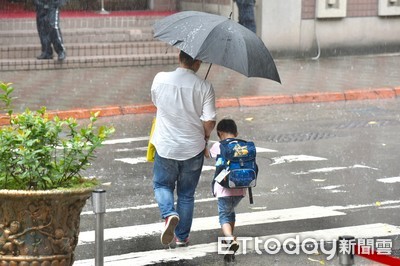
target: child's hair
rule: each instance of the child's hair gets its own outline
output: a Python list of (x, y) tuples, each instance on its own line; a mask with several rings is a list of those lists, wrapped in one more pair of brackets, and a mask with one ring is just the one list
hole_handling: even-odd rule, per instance
[(220, 132), (228, 133), (230, 134), (237, 135), (237, 126), (234, 120), (230, 119), (223, 119), (218, 123), (217, 128), (217, 133)]

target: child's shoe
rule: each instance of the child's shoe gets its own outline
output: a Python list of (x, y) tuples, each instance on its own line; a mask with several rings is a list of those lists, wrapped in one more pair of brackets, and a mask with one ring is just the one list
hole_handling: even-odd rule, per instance
[(230, 243), (229, 248), (228, 246), (227, 251), (231, 251), (232, 254), (226, 254), (224, 257), (224, 261), (227, 262), (233, 262), (235, 259), (235, 254), (238, 249), (239, 249), (239, 245), (236, 240), (232, 240)]

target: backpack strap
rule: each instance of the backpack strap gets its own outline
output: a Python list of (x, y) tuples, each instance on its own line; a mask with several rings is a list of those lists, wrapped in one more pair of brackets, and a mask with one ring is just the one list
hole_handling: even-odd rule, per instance
[(230, 138), (220, 141), (220, 143), (229, 143), (233, 141), (245, 142), (249, 142), (247, 141), (242, 139), (234, 138)]
[(248, 187), (248, 191), (250, 204), (253, 204), (254, 203), (253, 199), (252, 188), (250, 187)]

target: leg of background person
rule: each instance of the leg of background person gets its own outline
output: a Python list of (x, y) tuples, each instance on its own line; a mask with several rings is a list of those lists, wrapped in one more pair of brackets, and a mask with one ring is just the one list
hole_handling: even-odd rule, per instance
[(254, 9), (255, 1), (253, 0), (238, 0), (236, 1), (239, 11), (239, 24), (240, 24), (247, 28), (255, 33), (256, 33), (256, 29), (255, 18)]
[(161, 157), (156, 153), (154, 162), (153, 173), (153, 188), (156, 200), (158, 204), (160, 210), (161, 216), (164, 219), (171, 215), (178, 215), (174, 207), (174, 195), (175, 183), (177, 179), (178, 173), (178, 162), (174, 160), (166, 159)]
[(65, 48), (63, 42), (63, 40), (59, 24), (60, 20), (59, 9), (57, 8), (51, 8), (49, 12), (50, 32), (50, 36), (51, 42), (53, 45), (54, 49), (59, 56), (59, 60), (60, 59), (60, 55), (65, 52)]
[(46, 25), (48, 9), (40, 8), (38, 8), (37, 11), (36, 21), (37, 25), (37, 29), (41, 45), (41, 49), (42, 55), (47, 55), (48, 57), (52, 56), (53, 52), (51, 45), (51, 43), (49, 33), (48, 26)]
[(177, 185), (177, 211), (181, 220), (175, 230), (175, 234), (178, 239), (182, 240), (186, 240), (189, 236), (191, 228), (193, 218), (194, 204), (194, 194), (201, 174), (204, 158), (203, 152), (194, 157), (188, 160), (181, 162), (181, 174), (179, 177)]

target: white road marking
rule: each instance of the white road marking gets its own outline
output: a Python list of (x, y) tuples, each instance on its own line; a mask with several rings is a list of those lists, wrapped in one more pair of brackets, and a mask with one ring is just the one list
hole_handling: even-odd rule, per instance
[[(121, 144), (128, 143), (142, 141), (147, 141), (149, 140), (149, 136), (142, 136), (144, 137), (127, 138), (115, 139), (111, 140), (107, 140), (102, 143), (105, 145)], [(277, 152), (276, 150), (258, 147), (256, 147), (256, 149), (257, 153), (270, 152)], [(210, 141), (210, 143), (213, 143), (217, 141), (215, 141)]]
[(277, 152), (277, 150), (268, 149), (266, 148), (256, 147), (256, 152), (258, 153), (271, 152), (269, 153)]
[[(309, 207), (304, 207), (254, 212), (246, 213), (238, 213), (236, 226), (254, 225), (287, 221), (310, 219), (316, 218), (336, 216), (346, 215), (345, 213), (332, 210), (324, 207), (316, 206), (307, 206)], [(141, 236), (160, 234), (164, 224), (162, 223), (155, 223), (113, 228), (104, 229), (104, 241), (113, 241), (123, 239), (130, 239)], [(196, 218), (193, 220), (192, 229), (191, 231), (199, 231), (216, 229), (220, 228), (218, 221), (218, 216), (210, 216), (212, 217)], [(89, 244), (94, 243), (95, 233), (94, 231), (80, 232), (78, 245)]]
[(134, 142), (141, 141), (147, 141), (149, 140), (149, 136), (144, 136), (146, 137), (127, 138), (118, 139), (108, 140), (104, 141), (103, 144), (106, 145), (121, 144)]
[(356, 164), (353, 166), (348, 167), (351, 168), (363, 168), (375, 170), (380, 170), (377, 168), (371, 167), (364, 165), (360, 165)]
[(115, 151), (117, 152), (121, 152), (136, 151), (147, 151), (148, 147), (147, 146), (145, 147), (129, 148), (116, 149)]
[(380, 170), (377, 168), (375, 168), (363, 165), (352, 165), (354, 166), (342, 167), (328, 167), (324, 168), (314, 169), (304, 172), (305, 171), (299, 172), (292, 172), (293, 175), (305, 175), (315, 173), (325, 173), (332, 172), (336, 171), (349, 169), (362, 168), (376, 170)]
[(377, 179), (377, 181), (385, 183), (393, 183), (400, 182), (400, 177), (391, 177), (387, 178), (383, 178)]
[(400, 208), (400, 205), (394, 205), (392, 206), (387, 206), (379, 207), (379, 209), (395, 209)]
[[(110, 140), (103, 142), (103, 144), (109, 144), (107, 145), (116, 144), (121, 144), (147, 140), (150, 138), (148, 137), (140, 137), (136, 138), (129, 138)], [(129, 164), (134, 165), (142, 163), (147, 163), (147, 161), (146, 157), (136, 157), (132, 158), (119, 158), (114, 160)], [(139, 151), (143, 151), (146, 152), (147, 150), (147, 145), (146, 147), (130, 148), (125, 148), (115, 150), (118, 152)], [(257, 151), (257, 153), (272, 152), (278, 152), (275, 150), (258, 147), (256, 147)], [(215, 166), (203, 166), (203, 171), (215, 170)]]
[[(371, 207), (378, 207), (375, 202), (371, 204), (355, 204), (343, 206), (335, 206), (325, 207), (332, 210), (344, 210), (355, 209)], [(382, 207), (386, 205), (399, 204), (400, 202), (400, 200), (390, 200), (386, 201), (381, 201), (380, 204)]]
[[(107, 208), (106, 213), (110, 213), (127, 211), (132, 210), (138, 210), (150, 208), (156, 208), (158, 207), (157, 203), (152, 203), (154, 204), (148, 204), (128, 207), (120, 208)], [(372, 207), (376, 207), (376, 203), (372, 203), (374, 204), (361, 204), (357, 205), (351, 204), (353, 205), (339, 206), (327, 206), (323, 208), (327, 208), (330, 210), (343, 210), (354, 209)], [(399, 204), (400, 200), (390, 200), (388, 201), (384, 201), (380, 202), (380, 207), (381, 205), (383, 209), (383, 206), (395, 204)], [(210, 198), (206, 198), (195, 200), (195, 205), (196, 203), (207, 202), (215, 201), (218, 199), (214, 197)], [(81, 213), (81, 215), (93, 215), (93, 211), (86, 211)], [(267, 207), (257, 207), (263, 209)]]
[(328, 190), (332, 190), (343, 186), (345, 185), (334, 185), (330, 186), (326, 186), (317, 188), (317, 189)]
[(342, 190), (336, 189), (342, 187), (345, 185), (333, 185), (331, 186), (319, 187), (315, 189), (324, 190), (326, 190), (332, 193), (344, 193), (348, 191)]
[(141, 163), (145, 163), (147, 162), (147, 158), (145, 157), (138, 157), (134, 158), (123, 158), (115, 159), (116, 161), (120, 161), (126, 163), (134, 165)]
[(203, 165), (202, 171), (204, 172), (205, 171), (215, 171), (215, 166)]
[[(133, 158), (122, 158), (116, 159), (114, 160), (129, 164), (133, 164), (146, 163), (147, 161), (146, 157), (137, 157)], [(147, 151), (147, 147), (138, 147), (140, 148), (136, 148), (130, 149), (128, 148), (120, 149), (115, 150), (118, 152), (137, 151)], [(113, 143), (105, 143), (103, 144), (107, 144), (126, 143), (130, 141), (130, 139), (123, 139), (119, 140), (113, 140)], [(262, 148), (257, 147), (257, 151), (258, 153), (267, 152), (275, 152), (277, 151), (273, 150)], [(215, 166), (203, 166), (203, 171), (215, 170)], [(135, 139), (134, 141), (139, 141)]]
[[(135, 206), (120, 208), (108, 208), (106, 209), (106, 213), (110, 213), (127, 211), (132, 210), (138, 210), (152, 208), (157, 208), (158, 206), (157, 202), (152, 204), (150, 204)], [(207, 198), (195, 200), (195, 203), (208, 202), (213, 201), (217, 201), (217, 198), (213, 197), (214, 198)], [(87, 212), (82, 212), (81, 215), (93, 215), (93, 211), (85, 211)]]
[[(209, 253), (216, 253), (218, 249), (216, 241), (211, 243), (195, 245), (183, 248), (169, 249), (163, 249), (131, 253), (105, 257), (104, 261), (107, 266), (118, 266), (145, 265), (170, 261), (189, 260), (205, 256)], [(263, 236), (259, 237), (263, 244), (268, 239), (277, 239), (282, 243), (289, 238), (294, 238), (298, 235), (300, 240), (308, 239), (310, 238), (320, 242), (321, 238), (325, 241), (337, 240), (339, 236), (346, 235), (350, 235), (356, 238), (362, 238), (367, 239), (375, 237), (386, 237), (400, 234), (400, 228), (397, 226), (381, 223), (344, 227), (343, 227), (320, 230), (300, 232), (288, 233), (275, 235)], [(92, 259), (75, 261), (74, 266), (79, 266), (94, 265), (94, 260)], [(248, 241), (246, 244), (246, 252), (251, 252), (255, 250), (254, 245), (254, 241)], [(243, 253), (243, 251), (240, 247), (238, 254)]]
[(276, 157), (272, 158), (273, 162), (271, 165), (275, 165), (279, 164), (295, 162), (313, 161), (317, 161), (328, 160), (325, 158), (312, 156), (304, 155), (285, 155), (287, 156)]
[[(217, 242), (214, 243), (202, 244), (186, 247), (175, 249), (163, 249), (140, 252), (137, 252), (105, 257), (104, 260), (104, 264), (108, 266), (130, 266), (134, 265), (136, 266), (147, 265), (164, 262), (171, 261), (178, 261), (184, 259), (192, 259), (205, 256), (209, 253), (217, 252)], [(74, 266), (94, 266), (94, 259), (89, 259), (87, 260), (74, 261)]]

